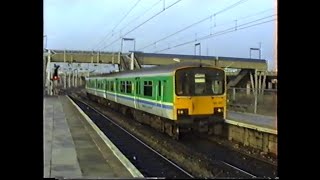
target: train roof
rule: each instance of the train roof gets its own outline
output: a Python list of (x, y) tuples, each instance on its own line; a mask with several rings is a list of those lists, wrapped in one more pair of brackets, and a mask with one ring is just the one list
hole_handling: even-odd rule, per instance
[[(168, 65), (164, 65), (153, 67), (144, 68), (140, 69), (124, 71), (123, 72), (109, 73), (98, 75), (94, 75), (89, 77), (89, 78), (98, 77), (119, 77), (138, 76), (143, 76), (159, 74), (160, 75), (173, 73), (176, 70), (183, 67), (200, 67), (200, 63), (198, 62), (183, 62), (179, 63), (176, 63)], [(202, 64), (202, 67), (213, 67), (206, 64)], [(219, 69), (221, 68), (216, 68)]]
[(245, 58), (232, 57), (214, 56), (208, 56), (192, 55), (174, 54), (167, 54), (149, 53), (136, 52), (134, 53), (138, 56), (149, 57), (170, 58), (175, 58), (186, 59), (190, 59), (195, 60), (193, 59), (209, 60), (216, 59), (226, 61), (234, 61), (247, 62), (264, 63), (267, 61), (263, 59)]

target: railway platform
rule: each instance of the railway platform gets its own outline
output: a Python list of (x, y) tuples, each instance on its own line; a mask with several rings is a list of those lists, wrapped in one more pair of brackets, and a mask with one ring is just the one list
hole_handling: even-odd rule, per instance
[(227, 111), (227, 118), (225, 119), (229, 120), (239, 122), (256, 126), (263, 128), (271, 129), (273, 130), (277, 130), (277, 120), (276, 116), (266, 116), (257, 114), (245, 113), (238, 112), (232, 111)]
[(44, 177), (47, 178), (130, 178), (143, 177), (141, 174), (112, 143), (101, 131), (92, 125), (93, 124), (73, 102), (66, 96), (53, 96), (49, 97), (44, 97), (44, 127)]

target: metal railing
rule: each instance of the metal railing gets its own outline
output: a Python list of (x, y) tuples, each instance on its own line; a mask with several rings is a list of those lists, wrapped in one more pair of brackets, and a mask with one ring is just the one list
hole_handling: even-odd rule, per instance
[[(277, 114), (277, 90), (275, 89), (266, 89), (262, 91), (262, 89), (258, 90), (256, 96), (253, 90), (254, 89), (244, 88), (228, 88), (227, 91), (227, 106), (229, 110), (238, 111), (242, 112), (253, 113), (270, 116), (276, 116)], [(254, 102), (257, 101), (257, 103)]]

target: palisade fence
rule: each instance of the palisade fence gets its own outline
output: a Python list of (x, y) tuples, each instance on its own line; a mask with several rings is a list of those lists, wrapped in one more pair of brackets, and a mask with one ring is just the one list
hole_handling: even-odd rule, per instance
[(236, 111), (259, 114), (269, 116), (277, 116), (277, 90), (275, 89), (264, 89), (262, 92), (262, 89), (258, 89), (256, 93), (255, 93), (254, 89), (244, 88), (228, 88), (227, 91), (227, 104), (228, 110)]

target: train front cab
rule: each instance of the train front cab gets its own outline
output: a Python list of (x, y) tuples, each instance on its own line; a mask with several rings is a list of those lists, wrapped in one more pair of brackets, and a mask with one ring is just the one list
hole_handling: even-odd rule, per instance
[(175, 76), (174, 109), (174, 119), (179, 126), (180, 132), (187, 131), (191, 129), (196, 129), (202, 132), (208, 131), (216, 125), (224, 121), (226, 114), (226, 86), (225, 79), (226, 79), (224, 71), (222, 69), (207, 67), (191, 67), (187, 68), (183, 68), (176, 71)]

